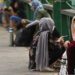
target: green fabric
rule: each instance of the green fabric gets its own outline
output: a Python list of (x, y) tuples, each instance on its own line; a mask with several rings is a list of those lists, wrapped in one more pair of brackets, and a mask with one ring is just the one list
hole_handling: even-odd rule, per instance
[(49, 13), (45, 10), (43, 9), (41, 9), (37, 11), (36, 15), (36, 19), (40, 19), (44, 17), (50, 17)]

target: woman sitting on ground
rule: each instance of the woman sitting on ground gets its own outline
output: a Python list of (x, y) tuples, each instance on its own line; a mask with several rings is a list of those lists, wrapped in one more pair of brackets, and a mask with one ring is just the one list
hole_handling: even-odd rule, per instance
[(63, 47), (64, 40), (60, 36), (57, 30), (56, 29), (55, 24), (54, 26), (54, 21), (50, 18), (42, 18), (39, 23), (39, 30), (35, 35), (33, 41), (32, 46), (29, 52), (29, 60), (30, 58), (29, 63), (29, 69), (33, 69), (37, 70), (42, 71), (49, 67), (50, 69), (50, 67), (55, 61), (61, 57), (65, 50), (64, 45)]

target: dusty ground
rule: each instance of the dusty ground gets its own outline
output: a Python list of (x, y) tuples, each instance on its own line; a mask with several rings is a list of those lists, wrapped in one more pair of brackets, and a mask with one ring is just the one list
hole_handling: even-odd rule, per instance
[(58, 73), (53, 72), (55, 73), (49, 72), (33, 72), (28, 70), (28, 48), (20, 47), (12, 47), (8, 46), (10, 45), (9, 36), (9, 34), (4, 28), (0, 27), (0, 75), (58, 75)]

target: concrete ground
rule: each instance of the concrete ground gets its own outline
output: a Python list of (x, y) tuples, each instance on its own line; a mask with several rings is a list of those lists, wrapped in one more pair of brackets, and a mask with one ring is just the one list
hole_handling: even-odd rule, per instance
[(10, 43), (9, 38), (9, 34), (4, 28), (0, 27), (0, 75), (58, 75), (58, 73), (54, 72), (55, 73), (51, 72), (37, 72), (29, 71), (28, 68), (28, 59), (29, 61), (28, 57), (29, 59), (28, 54), (28, 48), (22, 47), (10, 47), (9, 45)]

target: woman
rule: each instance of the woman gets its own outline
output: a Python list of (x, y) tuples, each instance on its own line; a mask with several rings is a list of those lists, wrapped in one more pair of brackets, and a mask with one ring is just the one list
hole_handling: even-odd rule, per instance
[(10, 7), (12, 8), (12, 14), (16, 15), (23, 19), (26, 19), (26, 14), (25, 9), (25, 5), (23, 1), (16, 0), (12, 0), (14, 1), (11, 1)]
[(12, 14), (10, 18), (10, 28), (11, 26), (14, 30), (18, 29), (23, 28), (22, 24), (22, 20), (25, 19), (26, 19), (26, 14), (24, 10), (25, 10), (24, 7), (24, 3), (22, 1), (14, 0), (16, 1), (12, 1), (10, 5), (11, 7), (11, 12)]
[(68, 75), (74, 75), (75, 73), (75, 57), (74, 59), (75, 55), (75, 15), (72, 20), (71, 29), (72, 37), (72, 41), (69, 41), (65, 42), (65, 45), (67, 49), (67, 59), (68, 63), (67, 66), (68, 64), (67, 72), (68, 70)]
[(45, 10), (42, 3), (38, 0), (32, 0), (31, 4), (33, 5), (31, 7), (34, 12), (34, 21), (36, 19), (40, 19), (44, 17), (50, 17), (49, 13)]
[[(51, 65), (59, 58), (60, 58), (65, 50), (63, 46), (63, 42), (64, 43), (62, 39), (60, 37), (59, 33), (58, 33), (54, 24), (54, 21), (50, 18), (42, 18), (39, 23), (39, 29), (38, 33), (34, 36), (33, 42), (32, 49), (31, 48), (29, 55), (30, 53), (29, 57), (30, 55), (30, 59), (29, 68), (31, 69), (35, 69), (41, 71), (45, 70), (47, 68), (51, 66), (49, 65)], [(59, 38), (61, 39), (58, 39)]]

